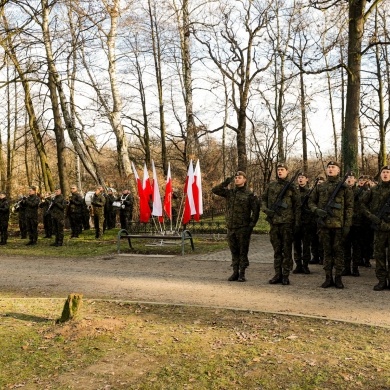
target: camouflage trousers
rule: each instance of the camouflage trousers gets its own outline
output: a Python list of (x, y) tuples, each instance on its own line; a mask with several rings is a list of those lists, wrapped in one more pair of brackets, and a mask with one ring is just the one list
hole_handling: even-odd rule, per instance
[(376, 263), (376, 267), (375, 271), (377, 279), (383, 282), (390, 277), (390, 264), (389, 255), (387, 252), (390, 245), (390, 231), (375, 231), (374, 236), (374, 258)]
[(287, 223), (283, 224), (271, 225), (270, 230), (270, 241), (272, 245), (274, 253), (274, 264), (275, 274), (281, 274), (284, 276), (288, 276), (293, 267), (292, 249), (293, 239), (293, 229), (292, 224)]
[(334, 267), (335, 270), (335, 276), (341, 276), (344, 266), (344, 240), (342, 230), (341, 228), (335, 228), (331, 229), (325, 228), (321, 228), (319, 231), (319, 236), (321, 243), (323, 247), (324, 255), (324, 268), (326, 275), (331, 275)]
[(232, 257), (232, 267), (235, 269), (246, 269), (249, 265), (248, 255), (250, 240), (252, 230), (248, 227), (246, 228), (234, 229), (228, 230), (227, 237), (228, 242)]
[(55, 243), (60, 244), (64, 243), (63, 242), (64, 236), (64, 219), (62, 218), (54, 218), (52, 219), (53, 229), (53, 233), (55, 236)]

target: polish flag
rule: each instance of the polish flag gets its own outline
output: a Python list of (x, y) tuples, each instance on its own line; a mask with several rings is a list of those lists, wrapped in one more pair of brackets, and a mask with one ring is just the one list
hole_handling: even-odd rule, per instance
[(141, 181), (139, 177), (136, 169), (133, 162), (131, 162), (132, 166), (133, 173), (136, 181), (138, 193), (140, 199), (143, 193), (143, 189)]
[(170, 163), (168, 163), (168, 169), (166, 183), (164, 200), (164, 204), (163, 207), (165, 212), (170, 220), (172, 219), (172, 191), (173, 193), (172, 184), (171, 171), (170, 167)]
[(145, 180), (145, 175), (144, 173), (143, 181), (141, 182), (136, 169), (133, 162), (132, 163), (132, 167), (134, 175), (137, 185), (139, 200), (140, 213), (139, 217), (140, 221), (141, 222), (145, 223), (149, 221), (151, 213), (150, 206), (149, 208), (148, 198), (145, 192), (144, 186), (143, 183)]
[[(163, 210), (161, 198), (159, 188), (157, 176), (154, 162), (152, 159), (153, 180), (153, 206), (152, 215), (155, 216), (162, 217), (163, 215)], [(160, 221), (163, 218), (159, 218)]]
[(142, 185), (144, 194), (148, 201), (153, 199), (152, 198), (153, 193), (152, 184), (151, 186), (148, 170), (146, 164), (147, 163), (144, 163), (143, 180)]
[(194, 173), (194, 178), (192, 186), (193, 197), (196, 211), (194, 215), (194, 219), (197, 221), (201, 220), (200, 219), (200, 215), (204, 214), (203, 213), (203, 203), (202, 192), (201, 175), (199, 159), (196, 164), (195, 170)]
[(182, 219), (183, 224), (187, 224), (190, 220), (192, 215), (196, 214), (196, 209), (194, 201), (193, 192), (194, 173), (192, 160), (191, 159), (189, 166), (185, 184), (184, 189), (185, 199), (185, 203), (183, 217), (183, 221)]

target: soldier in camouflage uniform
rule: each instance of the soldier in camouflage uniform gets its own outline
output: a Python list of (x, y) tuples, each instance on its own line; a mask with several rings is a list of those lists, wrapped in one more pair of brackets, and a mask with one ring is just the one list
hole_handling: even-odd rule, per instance
[(388, 248), (390, 240), (390, 208), (384, 207), (385, 204), (390, 201), (390, 164), (381, 168), (380, 177), (381, 180), (379, 184), (374, 187), (369, 191), (366, 191), (361, 202), (363, 214), (370, 220), (374, 228), (374, 258), (376, 262), (376, 276), (379, 282), (372, 288), (376, 291), (380, 291), (389, 286), (390, 270), (390, 263), (388, 251)]
[(308, 198), (310, 193), (309, 180), (307, 176), (304, 172), (300, 172), (297, 179), (298, 185), (298, 190), (300, 195), (301, 215), (301, 219), (300, 228), (294, 233), (294, 258), (296, 265), (296, 267), (292, 273), (297, 274), (302, 273), (307, 274), (311, 274), (308, 265), (311, 258), (311, 250), (310, 250), (313, 234), (316, 230), (315, 225), (315, 221), (313, 217), (313, 214), (308, 207)]
[(38, 237), (38, 210), (40, 202), (40, 198), (36, 193), (36, 187), (32, 185), (29, 189), (29, 194), (27, 198), (21, 202), (26, 206), (26, 216), (25, 214), (26, 221), (27, 231), (29, 238), (29, 242), (25, 245), (36, 245)]
[[(226, 223), (228, 231), (227, 238), (232, 257), (233, 274), (229, 277), (228, 281), (233, 281), (246, 282), (245, 271), (249, 264), (248, 255), (251, 233), (259, 218), (259, 203), (258, 199), (251, 191), (247, 189), (246, 182), (247, 181), (246, 174), (242, 171), (237, 171), (234, 177), (230, 177), (220, 184), (212, 188), (212, 192), (217, 195), (226, 198)], [(228, 186), (234, 180), (235, 185), (233, 189), (229, 189)]]
[(55, 195), (51, 202), (49, 210), (51, 217), (52, 217), (53, 233), (55, 236), (55, 242), (49, 245), (57, 247), (63, 246), (65, 213), (64, 214), (65, 207), (65, 203), (64, 198), (61, 192), (61, 188), (56, 186), (55, 191)]
[[(318, 227), (320, 239), (323, 246), (324, 254), (324, 267), (326, 278), (321, 287), (326, 288), (333, 286), (340, 289), (344, 288), (341, 275), (344, 267), (344, 239), (348, 235), (352, 223), (353, 207), (353, 193), (350, 187), (344, 183), (341, 186), (335, 197), (332, 207), (332, 216), (325, 209), (336, 188), (341, 181), (340, 176), (340, 165), (334, 161), (329, 161), (326, 168), (327, 180), (316, 187), (309, 200), (309, 207), (318, 217)], [(333, 268), (335, 271), (335, 278), (333, 281)]]
[(98, 186), (96, 189), (91, 201), (92, 208), (93, 212), (94, 225), (95, 229), (95, 238), (99, 238), (103, 235), (104, 213), (104, 208), (106, 200), (103, 191), (104, 191), (102, 186)]
[(0, 245), (5, 245), (7, 244), (8, 234), (8, 229), (10, 210), (10, 206), (8, 201), (6, 197), (6, 193), (2, 191), (1, 193), (0, 191), (0, 232), (1, 238)]
[(71, 230), (71, 238), (78, 238), (82, 231), (83, 215), (83, 202), (84, 202), (83, 198), (78, 191), (77, 187), (73, 184), (71, 187), (71, 194), (69, 198), (67, 210), (67, 215), (69, 219)]
[[(267, 216), (267, 220), (270, 224), (270, 239), (274, 252), (274, 264), (275, 274), (273, 278), (269, 280), (270, 284), (282, 283), (284, 285), (290, 285), (289, 276), (293, 266), (292, 249), (294, 232), (300, 228), (301, 217), (300, 196), (298, 191), (293, 182), (289, 184), (288, 175), (288, 167), (284, 164), (278, 164), (277, 169), (277, 173), (278, 177), (277, 181), (270, 182), (262, 195), (262, 202), (261, 209)], [(289, 186), (281, 201), (284, 207), (279, 207), (276, 211), (272, 209), (285, 186)]]

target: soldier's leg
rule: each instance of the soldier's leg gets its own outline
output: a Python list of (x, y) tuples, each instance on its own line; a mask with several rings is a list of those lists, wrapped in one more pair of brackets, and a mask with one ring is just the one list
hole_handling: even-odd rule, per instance
[(362, 247), (363, 241), (362, 230), (361, 226), (356, 226), (356, 225), (351, 227), (352, 254), (352, 276), (360, 276), (359, 269), (358, 267), (363, 263)]
[(374, 234), (374, 257), (376, 264), (375, 273), (379, 283), (375, 285), (374, 288), (375, 291), (379, 291), (384, 290), (387, 286), (387, 277), (388, 275), (386, 265), (386, 252), (388, 244), (388, 233), (380, 231), (376, 231)]
[(334, 255), (333, 260), (334, 258), (335, 280), (335, 287), (340, 289), (344, 288), (342, 281), (342, 273), (345, 265), (344, 256), (344, 251), (345, 249), (343, 233), (341, 228), (339, 229), (334, 229), (334, 233), (333, 246)]
[(273, 278), (268, 281), (271, 284), (282, 283), (282, 264), (283, 260), (282, 241), (281, 243), (282, 238), (280, 232), (280, 225), (270, 225), (270, 241), (273, 248), (274, 254), (274, 266), (275, 274)]
[(246, 280), (245, 275), (245, 271), (249, 264), (248, 254), (251, 235), (251, 230), (250, 230), (246, 228), (244, 229), (240, 229), (239, 233), (237, 233), (237, 235), (239, 242), (240, 253), (239, 256), (239, 276), (238, 281), (243, 282), (247, 281)]
[(281, 228), (282, 240), (283, 255), (282, 268), (282, 275), (283, 277), (282, 284), (289, 284), (289, 280), (288, 278), (291, 271), (293, 267), (292, 248), (293, 242), (293, 228), (291, 224), (283, 224)]
[(227, 236), (228, 243), (232, 258), (232, 262), (231, 265), (233, 269), (233, 274), (227, 279), (230, 281), (234, 281), (238, 280), (239, 274), (239, 270), (240, 252), (239, 243), (236, 234), (236, 232), (232, 230), (229, 230)]
[(326, 288), (334, 285), (332, 271), (332, 243), (331, 234), (330, 230), (325, 228), (321, 228), (319, 232), (319, 237), (322, 244), (324, 256), (324, 265), (323, 270), (324, 268), (326, 278), (321, 287)]
[(351, 231), (344, 240), (343, 247), (344, 251), (343, 256), (343, 267), (342, 274), (343, 276), (347, 276), (351, 275), (351, 271), (352, 253), (352, 244)]
[(33, 218), (32, 221), (32, 235), (34, 244), (37, 243), (38, 237), (38, 218)]
[(303, 228), (302, 225), (298, 232), (295, 232), (294, 237), (293, 243), (294, 253), (294, 260), (296, 264), (296, 267), (293, 272), (294, 274), (303, 273), (302, 261), (303, 251)]
[(308, 266), (311, 259), (311, 251), (310, 249), (312, 238), (311, 224), (303, 224), (302, 229), (303, 229), (302, 246), (302, 264), (303, 272), (306, 274), (310, 274), (310, 271)]

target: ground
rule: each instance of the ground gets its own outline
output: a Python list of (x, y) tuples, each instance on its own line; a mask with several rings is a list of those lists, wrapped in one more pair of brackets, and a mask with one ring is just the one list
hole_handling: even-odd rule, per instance
[(110, 256), (78, 259), (1, 257), (0, 262), (0, 294), (4, 296), (51, 297), (65, 297), (70, 293), (82, 293), (85, 298), (123, 300), (129, 301), (208, 306), (311, 316), (390, 327), (390, 290), (375, 292), (372, 288), (376, 283), (374, 268), (360, 268), (361, 277), (343, 277), (345, 289), (339, 290), (334, 288), (322, 289), (320, 285), (324, 279), (324, 272), (321, 265), (311, 265), (311, 275), (290, 275), (290, 286), (268, 285), (268, 279), (273, 276), (272, 251), (268, 235), (255, 235), (252, 240), (250, 252), (250, 266), (247, 271), (247, 282), (243, 283), (226, 281), (231, 273), (229, 250), (203, 255), (192, 253), (188, 247), (184, 256), (158, 257), (137, 256), (124, 253)]

